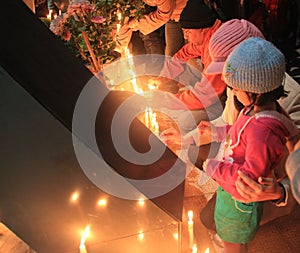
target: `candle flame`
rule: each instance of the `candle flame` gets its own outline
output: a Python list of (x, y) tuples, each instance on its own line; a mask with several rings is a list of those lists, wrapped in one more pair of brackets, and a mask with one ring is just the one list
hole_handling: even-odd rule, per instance
[(198, 249), (196, 244), (194, 244), (192, 248), (192, 253), (197, 253)]
[(51, 19), (52, 13), (53, 11), (51, 9), (47, 15), (47, 20), (48, 18), (51, 22), (52, 17)]
[(143, 240), (144, 238), (144, 234), (142, 230), (141, 231), (140, 229), (139, 234), (138, 236), (139, 240)]
[(70, 200), (72, 203), (76, 203), (78, 200), (80, 195), (79, 192), (75, 191), (74, 194), (73, 192), (70, 198)]
[(120, 21), (122, 17), (122, 14), (119, 12), (117, 15), (118, 20)]
[(79, 249), (82, 251), (80, 252), (86, 252), (86, 248), (85, 243), (87, 238), (89, 237), (90, 233), (90, 227), (88, 224), (85, 229), (82, 233), (81, 238)]
[(150, 81), (150, 83), (148, 83), (148, 87), (150, 91), (156, 90), (157, 89), (157, 85), (153, 82), (155, 81)]
[(107, 204), (107, 200), (108, 199), (102, 198), (98, 200), (97, 205), (100, 206), (106, 206)]
[(138, 201), (139, 206), (144, 206), (145, 202), (146, 201), (142, 198), (141, 197)]
[(179, 236), (178, 233), (174, 233), (173, 236), (175, 240), (178, 240)]
[(189, 211), (188, 212), (188, 217), (189, 221), (192, 221), (193, 219), (193, 211), (191, 210)]

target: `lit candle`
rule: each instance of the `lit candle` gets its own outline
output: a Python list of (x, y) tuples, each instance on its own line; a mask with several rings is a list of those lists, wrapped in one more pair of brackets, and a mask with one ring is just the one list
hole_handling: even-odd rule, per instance
[(76, 202), (77, 204), (80, 195), (78, 191), (76, 191), (73, 193), (72, 194), (70, 198), (70, 202), (75, 204)]
[(98, 200), (97, 205), (100, 206), (105, 207), (107, 204), (107, 199), (103, 198), (102, 198)]
[(188, 212), (188, 225), (189, 241), (189, 246), (192, 250), (194, 242), (194, 238), (192, 237), (194, 237), (193, 224), (193, 211), (191, 210), (189, 211)]
[(158, 136), (159, 136), (159, 127), (158, 122), (155, 122), (154, 131), (155, 135)]
[(151, 116), (151, 130), (153, 131), (157, 122), (156, 121), (156, 113), (153, 113), (152, 111)]
[(179, 236), (178, 233), (174, 233), (173, 236), (175, 240), (178, 240)]
[(141, 242), (144, 238), (144, 235), (143, 230), (140, 230), (138, 236), (138, 237)]
[(198, 249), (197, 250), (197, 245), (195, 243), (192, 248), (192, 253), (197, 253)]
[(145, 205), (145, 200), (142, 198), (141, 197), (138, 201), (139, 206), (141, 206), (141, 207)]
[(51, 22), (52, 18), (52, 10), (50, 10), (47, 16), (47, 20), (48, 18)]
[(81, 253), (87, 253), (87, 248), (86, 250), (85, 242), (90, 233), (90, 226), (86, 226), (85, 230), (82, 233), (80, 244), (79, 248), (80, 252)]
[(149, 127), (149, 109), (150, 108), (146, 107), (145, 112), (145, 123), (146, 127), (150, 128)]

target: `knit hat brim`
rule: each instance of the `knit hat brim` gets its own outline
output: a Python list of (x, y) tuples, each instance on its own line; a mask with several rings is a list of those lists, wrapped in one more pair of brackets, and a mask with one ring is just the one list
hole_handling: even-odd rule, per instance
[(217, 16), (215, 12), (211, 9), (201, 0), (188, 0), (186, 5), (182, 11), (180, 15), (179, 24), (180, 22), (181, 28), (190, 29), (200, 29), (207, 28), (213, 26), (217, 18)]
[(214, 62), (216, 61), (211, 62), (205, 70), (205, 73), (210, 75), (217, 74), (221, 74), (223, 70), (225, 62), (225, 59), (224, 61)]
[(203, 21), (185, 21), (181, 20), (179, 21), (180, 23), (181, 28), (188, 29), (201, 29), (211, 27), (215, 23), (216, 19), (217, 18), (212, 18), (211, 20), (207, 21), (208, 20), (201, 22)]
[(230, 87), (252, 93), (259, 94), (268, 93), (283, 85), (285, 74), (285, 58), (281, 51), (268, 41), (258, 37), (252, 37), (245, 40), (236, 47), (229, 55), (224, 65), (223, 74), (223, 78), (226, 84)]

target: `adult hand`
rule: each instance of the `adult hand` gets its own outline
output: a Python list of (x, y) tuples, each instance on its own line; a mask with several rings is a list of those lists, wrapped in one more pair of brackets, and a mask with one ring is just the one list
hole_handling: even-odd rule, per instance
[(120, 29), (117, 34), (117, 45), (121, 47), (127, 47), (130, 41), (132, 34), (132, 30), (128, 25), (128, 23), (125, 23)]
[(161, 77), (161, 76), (154, 79), (154, 81), (158, 89), (158, 90), (168, 92), (175, 94), (178, 93), (179, 89), (178, 83), (177, 81), (166, 77)]
[(240, 171), (238, 171), (239, 176), (236, 182), (236, 188), (238, 192), (242, 197), (241, 199), (237, 199), (238, 201), (247, 203), (248, 202), (258, 202), (262, 201), (275, 200), (279, 199), (284, 198), (284, 190), (282, 186), (278, 183), (274, 174), (273, 173), (272, 178), (259, 177), (258, 182), (253, 180)]
[(139, 21), (135, 18), (131, 19), (130, 19), (128, 23), (129, 28), (130, 28), (134, 31), (140, 30), (139, 29)]

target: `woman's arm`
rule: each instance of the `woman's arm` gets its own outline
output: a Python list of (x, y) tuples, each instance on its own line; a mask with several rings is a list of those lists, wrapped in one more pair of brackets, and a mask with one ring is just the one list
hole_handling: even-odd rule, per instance
[(168, 22), (171, 17), (172, 14), (175, 7), (175, 1), (169, 0), (160, 0), (156, 2), (157, 9), (155, 11), (148, 13), (150, 14), (145, 15), (140, 19), (139, 20), (135, 18), (130, 21), (129, 22), (129, 27), (133, 29), (134, 31), (139, 30), (142, 34), (146, 35), (154, 31)]
[(239, 174), (238, 178), (236, 182), (236, 188), (239, 193), (242, 197), (239, 201), (244, 202), (255, 202), (273, 200), (277, 205), (282, 206), (286, 204), (288, 196), (289, 186), (289, 180), (284, 179), (279, 183), (276, 179), (274, 174), (271, 178), (260, 177), (257, 182), (245, 175), (243, 172), (239, 171), (238, 174)]

